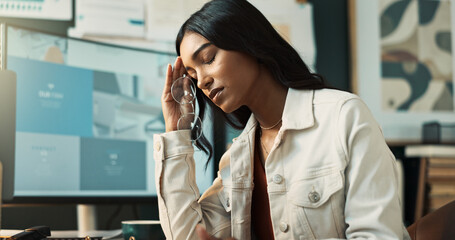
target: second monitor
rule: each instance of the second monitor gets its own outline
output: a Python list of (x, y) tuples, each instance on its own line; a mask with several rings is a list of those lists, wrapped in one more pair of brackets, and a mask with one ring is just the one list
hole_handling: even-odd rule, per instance
[[(131, 48), (86, 41), (48, 34), (15, 26), (6, 26), (6, 68), (17, 73), (15, 139), (14, 159), (8, 158), (2, 160), (7, 171), (14, 171), (14, 178), (4, 180), (13, 185), (12, 194), (4, 196), (6, 202), (35, 202), (67, 199), (69, 201), (96, 202), (102, 199), (122, 198), (127, 199), (156, 197), (156, 192), (154, 180), (153, 134), (165, 131), (160, 102), (167, 64), (175, 60), (175, 54)], [(205, 170), (207, 156), (198, 150), (195, 155), (197, 182), (201, 192), (208, 188), (214, 179), (213, 160)], [(213, 142), (212, 126), (208, 123), (204, 128), (205, 135)], [(3, 159), (9, 154), (0, 153)], [(7, 128), (4, 123), (0, 128)]]

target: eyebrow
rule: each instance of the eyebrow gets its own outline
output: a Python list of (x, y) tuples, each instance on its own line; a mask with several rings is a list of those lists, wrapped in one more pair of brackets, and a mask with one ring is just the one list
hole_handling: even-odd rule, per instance
[(198, 54), (204, 49), (209, 46), (213, 44), (209, 42), (203, 44), (193, 53), (192, 58), (194, 60), (196, 59)]

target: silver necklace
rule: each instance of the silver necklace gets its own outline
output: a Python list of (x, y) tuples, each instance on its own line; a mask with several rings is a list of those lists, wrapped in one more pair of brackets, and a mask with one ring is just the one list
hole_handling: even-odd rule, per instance
[(260, 128), (264, 130), (269, 130), (274, 128), (283, 121), (282, 120), (281, 118), (279, 121), (272, 126), (270, 127), (264, 127), (259, 124)]

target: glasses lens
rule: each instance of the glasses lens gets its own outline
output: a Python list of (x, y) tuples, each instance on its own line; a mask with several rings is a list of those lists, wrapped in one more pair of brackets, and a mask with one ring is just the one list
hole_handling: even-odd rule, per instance
[(194, 101), (196, 97), (196, 87), (194, 83), (190, 77), (186, 76), (187, 77), (181, 77), (175, 80), (172, 85), (171, 88), (171, 93), (175, 101), (181, 104), (185, 104), (190, 103)]
[(179, 120), (177, 124), (178, 130), (191, 130), (191, 140), (195, 141), (201, 137), (202, 133), (202, 122), (200, 118), (195, 114), (194, 103), (196, 99), (196, 87), (194, 83), (190, 77), (187, 76), (178, 78), (174, 81), (171, 87), (171, 92), (173, 99), (181, 105), (181, 111), (182, 115)]
[(202, 122), (200, 118), (196, 115), (193, 113), (188, 113), (190, 114), (185, 114), (181, 116), (177, 124), (178, 131), (179, 130), (186, 130), (190, 129), (191, 131), (191, 140), (194, 141), (198, 140), (202, 134)]

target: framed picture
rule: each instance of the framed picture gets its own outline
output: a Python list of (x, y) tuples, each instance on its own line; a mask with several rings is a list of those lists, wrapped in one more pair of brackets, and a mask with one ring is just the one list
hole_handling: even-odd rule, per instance
[(440, 123), (455, 123), (454, 71), (455, 65), (453, 50), (455, 41), (455, 0), (350, 0), (349, 5), (351, 48), (351, 70), (353, 91), (364, 100), (381, 126), (385, 137), (389, 144), (404, 144), (421, 142), (422, 136), (422, 125), (427, 122), (436, 121)]

